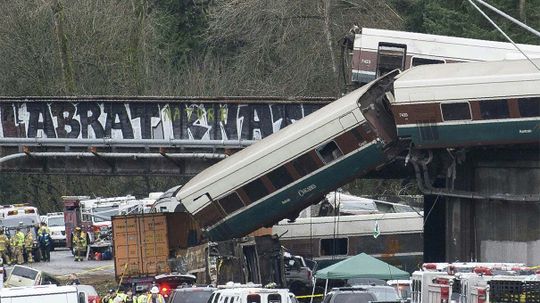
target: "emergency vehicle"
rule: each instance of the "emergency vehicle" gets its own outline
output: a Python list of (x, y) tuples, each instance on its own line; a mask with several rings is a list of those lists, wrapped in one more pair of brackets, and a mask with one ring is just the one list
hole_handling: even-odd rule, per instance
[(117, 215), (141, 213), (143, 208), (140, 201), (133, 196), (127, 194), (127, 196), (107, 198), (91, 198), (87, 196), (63, 196), (64, 205), (65, 231), (66, 235), (66, 247), (72, 248), (72, 234), (75, 227), (80, 226), (88, 235), (88, 243), (93, 243), (100, 239), (106, 239), (110, 238), (111, 228), (112, 228), (111, 217)]
[[(521, 274), (528, 274), (532, 271), (521, 263), (487, 263), (472, 262), (468, 263), (427, 263), (422, 266), (423, 270), (414, 272), (412, 276), (412, 303), (444, 303), (448, 302), (469, 303), (480, 303), (489, 302), (491, 281), (506, 281), (508, 282), (494, 282), (498, 285), (511, 283), (509, 281), (523, 281), (530, 280), (533, 275), (526, 276)], [(505, 293), (502, 289), (498, 291)], [(500, 294), (499, 297), (505, 296)], [(518, 286), (513, 287), (518, 289)], [(501, 286), (500, 289), (505, 288)]]
[(37, 208), (32, 206), (28, 204), (15, 204), (11, 205), (4, 205), (0, 210), (0, 219), (19, 217), (23, 218), (30, 218), (35, 224), (39, 224), (40, 220), (40, 216)]
[(64, 214), (61, 212), (55, 212), (53, 213), (47, 213), (47, 215), (42, 217), (42, 222), (45, 222), (50, 231), (50, 235), (53, 242), (53, 250), (57, 247), (66, 247), (66, 238), (65, 227)]
[(229, 302), (242, 303), (251, 303), (255, 302), (262, 303), (296, 303), (298, 302), (294, 294), (287, 289), (271, 288), (264, 288), (259, 284), (251, 284), (253, 283), (243, 284), (230, 282), (225, 285), (219, 285), (218, 290), (214, 292), (208, 301), (210, 303), (225, 303)]

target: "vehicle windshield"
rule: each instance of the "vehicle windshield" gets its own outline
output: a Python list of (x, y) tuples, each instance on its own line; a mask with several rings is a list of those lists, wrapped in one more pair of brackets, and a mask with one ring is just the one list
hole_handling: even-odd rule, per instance
[(35, 216), (19, 216), (15, 217), (9, 217), (2, 220), (2, 225), (7, 228), (10, 228), (19, 226), (22, 221), (22, 226), (27, 226), (34, 225), (38, 223), (35, 219)]
[(61, 226), (65, 226), (64, 217), (49, 217), (47, 221), (49, 227)]
[(198, 291), (192, 290), (194, 291), (179, 291), (175, 292), (173, 299), (171, 303), (206, 303), (212, 294), (212, 291)]
[(334, 299), (334, 303), (367, 303), (373, 301), (374, 301), (373, 295), (369, 293), (363, 292), (355, 292), (353, 293), (346, 293), (336, 294)]
[(373, 288), (369, 288), (369, 291), (373, 293), (376, 297), (377, 301), (395, 301), (399, 300), (399, 297), (395, 289), (391, 288), (392, 287), (384, 288), (379, 287), (375, 287)]
[(112, 216), (118, 215), (119, 213), (119, 209), (117, 204), (113, 206), (96, 207), (92, 209), (92, 211), (93, 219), (95, 223), (110, 221)]

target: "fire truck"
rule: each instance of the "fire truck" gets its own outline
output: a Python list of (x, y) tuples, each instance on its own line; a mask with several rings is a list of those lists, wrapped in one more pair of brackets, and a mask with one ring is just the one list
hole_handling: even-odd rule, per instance
[[(515, 301), (520, 303), (537, 301), (530, 301), (539, 298), (537, 294), (530, 290), (536, 287), (540, 292), (540, 282), (529, 282), (534, 279), (538, 280), (537, 276), (531, 275), (532, 270), (521, 263), (484, 263), (473, 262), (469, 263), (428, 263), (423, 265), (421, 271), (414, 272), (412, 276), (412, 290), (411, 303), (445, 303), (449, 302), (468, 303), (503, 302), (514, 302), (509, 299), (517, 297), (528, 298), (527, 301)], [(490, 300), (490, 294), (495, 295), (496, 300)], [(492, 286), (497, 285), (496, 291)]]
[(127, 196), (107, 198), (91, 198), (87, 196), (66, 196), (62, 197), (64, 206), (64, 213), (66, 232), (66, 246), (71, 249), (72, 247), (72, 235), (75, 227), (79, 226), (86, 232), (88, 242), (90, 246), (101, 247), (102, 250), (112, 247), (111, 240), (111, 217), (117, 215), (143, 213), (144, 204), (133, 196), (127, 194)]

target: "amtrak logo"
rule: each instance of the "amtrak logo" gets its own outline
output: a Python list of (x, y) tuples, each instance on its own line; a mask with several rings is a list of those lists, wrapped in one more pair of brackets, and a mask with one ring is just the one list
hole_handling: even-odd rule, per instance
[(318, 187), (314, 184), (312, 184), (304, 188), (299, 190), (298, 193), (300, 197), (302, 197), (312, 191)]

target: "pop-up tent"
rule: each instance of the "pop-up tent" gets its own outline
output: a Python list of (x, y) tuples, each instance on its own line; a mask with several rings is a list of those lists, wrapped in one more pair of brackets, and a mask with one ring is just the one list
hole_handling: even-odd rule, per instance
[(315, 277), (318, 279), (340, 279), (363, 278), (374, 278), (386, 280), (399, 279), (409, 279), (410, 274), (398, 268), (380, 260), (364, 253), (361, 253), (325, 268), (316, 272)]
[[(411, 274), (380, 260), (364, 253), (362, 253), (317, 271), (315, 275), (316, 279), (326, 279), (325, 293), (326, 295), (328, 284), (328, 280), (333, 279), (371, 278), (386, 280), (408, 279)], [(314, 293), (315, 288), (313, 288)]]

